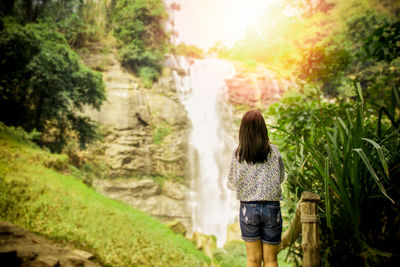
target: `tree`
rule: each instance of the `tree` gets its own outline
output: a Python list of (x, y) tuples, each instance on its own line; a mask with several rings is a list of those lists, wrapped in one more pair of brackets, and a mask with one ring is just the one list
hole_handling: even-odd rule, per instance
[(375, 30), (365, 41), (363, 48), (366, 52), (368, 57), (370, 57), (379, 61), (383, 60), (390, 64), (394, 60), (399, 57), (400, 53), (400, 20), (394, 23), (386, 23)]
[(119, 56), (122, 64), (125, 68), (140, 76), (144, 82), (145, 86), (149, 87), (153, 82), (157, 80), (161, 73), (165, 54), (168, 42), (168, 35), (164, 28), (164, 23), (167, 18), (167, 13), (165, 12), (163, 0), (127, 0), (125, 1), (117, 1), (113, 11), (113, 22), (115, 35), (119, 41), (121, 47)]
[(176, 42), (175, 37), (178, 37), (178, 33), (175, 30), (175, 23), (174, 12), (176, 11), (180, 11), (181, 6), (180, 5), (179, 3), (173, 2), (170, 6), (172, 16), (171, 20), (172, 32), (172, 36), (173, 50), (175, 53)]
[(4, 111), (0, 115), (0, 120), (9, 125), (19, 125), (28, 131), (35, 129), (42, 133), (42, 144), (47, 145), (54, 151), (60, 152), (66, 142), (66, 134), (75, 132), (82, 146), (96, 137), (96, 127), (89, 119), (79, 114), (86, 105), (99, 109), (105, 97), (105, 88), (101, 74), (93, 71), (81, 63), (77, 54), (71, 50), (65, 38), (48, 24), (28, 24), (24, 26), (17, 24), (9, 19), (2, 19), (3, 27), (0, 32), (0, 104)]

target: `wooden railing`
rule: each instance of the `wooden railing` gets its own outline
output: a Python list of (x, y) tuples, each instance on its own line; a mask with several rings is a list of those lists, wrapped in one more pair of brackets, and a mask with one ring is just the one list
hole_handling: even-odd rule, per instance
[(319, 229), (319, 218), (317, 210), (320, 196), (314, 193), (305, 191), (302, 194), (296, 208), (296, 212), (290, 223), (289, 229), (283, 234), (281, 243), (279, 248), (279, 252), (285, 248), (298, 238), (301, 229), (302, 237), (302, 246), (303, 254), (302, 267), (313, 267), (320, 266), (320, 252)]

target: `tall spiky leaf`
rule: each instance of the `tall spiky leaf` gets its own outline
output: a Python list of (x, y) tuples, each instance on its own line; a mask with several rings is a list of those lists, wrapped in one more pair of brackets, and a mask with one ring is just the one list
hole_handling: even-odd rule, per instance
[(359, 155), (361, 159), (362, 159), (365, 165), (371, 174), (373, 178), (378, 186), (380, 190), (383, 194), (385, 196), (394, 204), (395, 204), (394, 200), (388, 196), (384, 187), (376, 173), (372, 167), (370, 162), (369, 160), (362, 149), (358, 148), (359, 149), (354, 149)]

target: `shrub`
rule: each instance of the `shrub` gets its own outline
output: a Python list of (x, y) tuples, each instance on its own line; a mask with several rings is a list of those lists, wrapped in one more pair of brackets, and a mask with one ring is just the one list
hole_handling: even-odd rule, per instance
[(120, 58), (123, 66), (142, 78), (146, 87), (148, 87), (161, 76), (162, 67), (169, 37), (165, 31), (164, 26), (167, 16), (164, 7), (163, 1), (157, 0), (140, 0), (138, 1), (128, 0), (116, 2), (112, 12), (112, 19), (114, 27), (114, 32), (121, 45)]
[(0, 105), (8, 112), (0, 114), (0, 120), (9, 125), (19, 125), (29, 132), (35, 129), (42, 133), (42, 144), (47, 145), (51, 150), (60, 152), (66, 143), (66, 137), (68, 133), (76, 133), (82, 147), (93, 139), (99, 138), (97, 131), (97, 126), (86, 117), (79, 115), (85, 105), (99, 109), (105, 97), (105, 87), (101, 74), (93, 71), (80, 62), (77, 54), (71, 50), (64, 37), (60, 34), (49, 24), (29, 24), (22, 26), (5, 17), (2, 21), (4, 26), (0, 33), (0, 49), (1, 53), (0, 68)]
[[(282, 113), (286, 117), (284, 126), (285, 130), (280, 127), (280, 132), (284, 132), (288, 140), (292, 139), (292, 151), (286, 154), (288, 177), (288, 187), (291, 192), (298, 195), (304, 190), (314, 191), (322, 196), (322, 207), (320, 211), (322, 232), (321, 237), (325, 264), (329, 263), (335, 265), (368, 265), (391, 264), (398, 259), (400, 252), (395, 245), (395, 238), (399, 224), (399, 208), (397, 203), (400, 199), (400, 191), (396, 184), (400, 173), (398, 164), (400, 147), (400, 137), (396, 116), (400, 102), (397, 103), (393, 113), (388, 113), (391, 117), (396, 118), (392, 122), (376, 115), (363, 100), (360, 86), (357, 90), (357, 102), (353, 104), (338, 105), (334, 114), (329, 114), (329, 109), (322, 105), (312, 111), (312, 119), (305, 123), (302, 128), (298, 122), (300, 117), (298, 114), (308, 105), (300, 101), (292, 114)], [(385, 129), (385, 134), (378, 135), (379, 128)], [(399, 95), (396, 89), (394, 95)], [(293, 146), (293, 140), (298, 145)], [(296, 126), (300, 126), (295, 132)]]

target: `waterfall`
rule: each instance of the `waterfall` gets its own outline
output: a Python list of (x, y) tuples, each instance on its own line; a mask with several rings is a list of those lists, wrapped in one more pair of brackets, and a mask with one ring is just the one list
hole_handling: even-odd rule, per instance
[(201, 60), (195, 60), (190, 66), (184, 57), (175, 57), (175, 64), (184, 69), (188, 75), (180, 76), (174, 71), (175, 80), (180, 93), (181, 101), (187, 111), (192, 127), (189, 142), (189, 160), (191, 180), (191, 201), (190, 205), (192, 209), (193, 231), (217, 236), (217, 244), (220, 248), (226, 241), (228, 223), (233, 223), (237, 215), (237, 208), (238, 202), (235, 198), (235, 194), (226, 188), (226, 181), (232, 154), (235, 144), (232, 134), (232, 129), (227, 129), (225, 117), (229, 115), (229, 108), (227, 101), (225, 79), (232, 77), (235, 72), (233, 67), (229, 62), (213, 58), (209, 58)]

